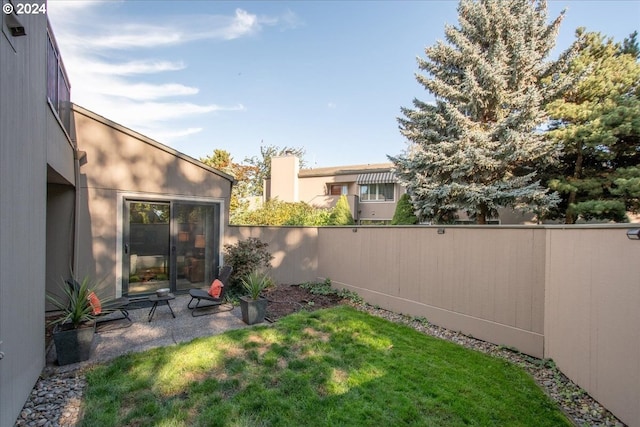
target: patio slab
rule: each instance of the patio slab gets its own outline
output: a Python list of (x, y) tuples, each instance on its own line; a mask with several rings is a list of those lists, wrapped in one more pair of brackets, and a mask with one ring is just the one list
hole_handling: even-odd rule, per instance
[(47, 352), (45, 371), (52, 373), (67, 372), (96, 363), (105, 362), (124, 354), (144, 351), (152, 348), (172, 345), (190, 341), (195, 338), (220, 334), (233, 329), (248, 327), (242, 320), (240, 308), (235, 307), (229, 311), (225, 305), (220, 311), (213, 314), (193, 318), (187, 304), (190, 299), (189, 295), (176, 295), (176, 299), (169, 301), (176, 317), (174, 319), (168, 307), (163, 303), (158, 306), (152, 320), (148, 322), (148, 316), (151, 306), (129, 310), (130, 317), (132, 322), (125, 320), (116, 320), (99, 325), (93, 342), (90, 359), (84, 362), (62, 366), (57, 365), (55, 350), (55, 345), (51, 345)]

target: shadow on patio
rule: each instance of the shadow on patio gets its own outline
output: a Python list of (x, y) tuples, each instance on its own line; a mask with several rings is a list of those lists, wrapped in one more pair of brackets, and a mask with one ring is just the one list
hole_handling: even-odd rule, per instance
[(70, 371), (95, 363), (107, 361), (126, 353), (144, 351), (152, 348), (166, 346), (190, 341), (194, 338), (219, 334), (228, 330), (248, 327), (242, 320), (239, 306), (228, 311), (228, 306), (222, 306), (222, 310), (214, 314), (193, 318), (187, 305), (190, 299), (189, 295), (177, 295), (175, 299), (170, 301), (175, 317), (173, 318), (169, 309), (164, 303), (158, 306), (151, 322), (147, 321), (151, 306), (129, 309), (131, 323), (125, 319), (111, 321), (98, 326), (92, 347), (90, 359), (84, 362), (62, 366), (57, 365), (55, 346), (52, 342), (47, 348), (46, 365), (45, 370), (52, 373)]

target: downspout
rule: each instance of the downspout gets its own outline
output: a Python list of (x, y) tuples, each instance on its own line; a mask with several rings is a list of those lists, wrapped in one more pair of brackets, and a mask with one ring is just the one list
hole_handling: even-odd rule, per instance
[[(74, 137), (73, 141), (74, 149), (74, 169), (75, 191), (74, 210), (73, 215), (74, 219), (72, 264), (73, 274), (77, 276), (79, 269), (79, 260), (80, 230), (80, 226), (79, 222), (80, 218), (81, 195), (80, 182), (80, 165), (86, 163), (86, 152), (78, 150), (77, 140), (74, 133)], [(73, 114), (72, 110), (70, 113)]]

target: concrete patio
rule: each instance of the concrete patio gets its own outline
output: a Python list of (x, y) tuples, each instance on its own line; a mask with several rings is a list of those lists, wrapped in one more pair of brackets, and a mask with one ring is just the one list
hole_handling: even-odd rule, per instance
[[(174, 319), (168, 307), (163, 303), (158, 306), (152, 320), (148, 322), (148, 317), (151, 307), (131, 308), (129, 312), (132, 322), (122, 319), (99, 324), (92, 347), (90, 359), (84, 362), (62, 366), (57, 366), (55, 347), (52, 342), (47, 349), (47, 365), (44, 371), (52, 373), (69, 371), (96, 363), (110, 360), (116, 357), (127, 353), (144, 351), (152, 348), (166, 346), (190, 341), (194, 338), (219, 334), (228, 330), (248, 327), (242, 320), (239, 306), (229, 310), (230, 306), (225, 305), (217, 309), (212, 307), (213, 314), (193, 318), (187, 306), (190, 299), (189, 295), (177, 295), (175, 299), (170, 301), (171, 307), (175, 315)], [(120, 312), (112, 314), (117, 318)]]

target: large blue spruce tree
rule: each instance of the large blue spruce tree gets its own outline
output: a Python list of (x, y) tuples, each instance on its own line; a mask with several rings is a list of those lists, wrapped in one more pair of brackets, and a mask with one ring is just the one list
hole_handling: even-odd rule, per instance
[(554, 45), (563, 14), (548, 24), (546, 0), (461, 0), (458, 7), (458, 26), (445, 25), (446, 42), (440, 41), (425, 50), (426, 58), (418, 58), (418, 68), (426, 74), (416, 74), (417, 81), (436, 98), (434, 102), (413, 101), (413, 108), (401, 108), (404, 117), (399, 118), (400, 130), (410, 145), (401, 155), (388, 157), (395, 163), (397, 177), (406, 186), (420, 221), (445, 222), (452, 220), (461, 209), (482, 225), (502, 207), (526, 208), (541, 212), (556, 204), (559, 198), (542, 187), (536, 177), (536, 167), (554, 159), (554, 146), (540, 133), (540, 126), (546, 122), (545, 105), (560, 95), (570, 83), (564, 72), (574, 49), (565, 51), (556, 62), (547, 59)]

